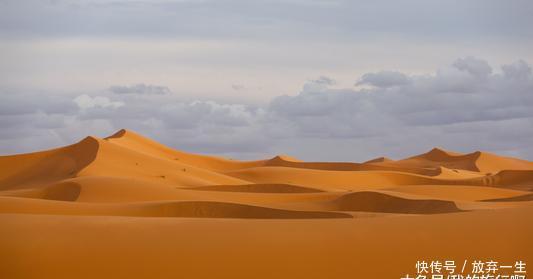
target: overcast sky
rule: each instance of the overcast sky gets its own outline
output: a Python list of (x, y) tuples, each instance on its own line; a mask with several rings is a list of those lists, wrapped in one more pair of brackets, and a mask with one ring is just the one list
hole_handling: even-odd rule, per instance
[(465, 152), (483, 150), (533, 160), (533, 78), (531, 67), (533, 60), (533, 2), (528, 0), (498, 1), (487, 0), (327, 1), (298, 0), (258, 1), (191, 0), (169, 1), (132, 1), (0, 0), (0, 154), (28, 152), (72, 143), (89, 134), (103, 136), (121, 128), (128, 128), (178, 149), (250, 159), (285, 153), (307, 160), (360, 161), (383, 155), (396, 158), (426, 151), (434, 146)]

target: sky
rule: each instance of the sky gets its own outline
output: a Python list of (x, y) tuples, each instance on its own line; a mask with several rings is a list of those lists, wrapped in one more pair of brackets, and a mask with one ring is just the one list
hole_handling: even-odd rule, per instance
[(533, 2), (526, 0), (446, 0), (367, 1), (281, 0), (268, 1), (184, 0), (167, 1), (79, 0), (0, 0), (0, 155), (35, 151), (71, 144), (89, 135), (106, 136), (121, 128), (127, 128), (180, 150), (246, 159), (255, 159), (285, 154), (311, 161), (362, 161), (381, 156), (400, 158), (424, 152), (436, 146), (460, 152), (486, 151), (533, 160), (533, 27)]

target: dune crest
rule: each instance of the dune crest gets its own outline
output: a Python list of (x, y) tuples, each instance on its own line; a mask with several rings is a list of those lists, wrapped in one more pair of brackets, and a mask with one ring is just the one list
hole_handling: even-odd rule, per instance
[(214, 156), (204, 155), (189, 153), (173, 149), (136, 133), (130, 130), (122, 129), (110, 136), (105, 138), (105, 140), (110, 142), (135, 151), (144, 153), (148, 155), (175, 161), (195, 167), (207, 169), (211, 171), (220, 171), (244, 168), (263, 165), (266, 160), (252, 161), (245, 161), (231, 160)]

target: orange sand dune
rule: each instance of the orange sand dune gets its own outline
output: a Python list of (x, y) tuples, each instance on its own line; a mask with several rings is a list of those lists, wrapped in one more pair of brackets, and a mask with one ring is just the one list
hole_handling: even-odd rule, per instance
[(490, 153), (477, 151), (469, 154), (462, 154), (443, 150), (438, 148), (434, 148), (429, 152), (397, 161), (392, 161), (374, 162), (371, 164), (376, 164), (382, 166), (398, 166), (416, 168), (426, 168), (445, 167), (449, 169), (455, 169), (485, 173), (492, 173), (504, 170), (533, 170), (533, 162), (508, 157), (498, 156)]
[(246, 162), (231, 160), (218, 157), (194, 154), (184, 152), (172, 149), (147, 138), (141, 136), (131, 131), (122, 129), (116, 133), (104, 139), (107, 141), (135, 151), (144, 153), (151, 156), (173, 160), (193, 166), (205, 169), (218, 171), (236, 169), (247, 167), (260, 166), (264, 165), (268, 160), (265, 160)]
[(481, 152), (462, 154), (436, 148), (426, 153), (399, 160), (380, 157), (363, 163), (347, 162), (304, 162), (286, 155), (255, 161), (242, 161), (175, 150), (128, 130), (121, 130), (106, 138), (88, 137), (73, 145), (41, 152), (0, 157), (0, 278), (400, 278), (408, 273), (412, 275), (417, 260), (452, 260), (456, 261), (497, 260), (508, 265), (520, 260), (533, 264), (533, 220), (533, 162)]

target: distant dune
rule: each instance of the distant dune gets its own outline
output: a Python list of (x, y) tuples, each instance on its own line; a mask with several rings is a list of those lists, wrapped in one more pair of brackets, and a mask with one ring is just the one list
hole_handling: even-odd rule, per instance
[(398, 278), (412, 272), (416, 260), (485, 260), (498, 259), (508, 264), (520, 259), (533, 264), (533, 221), (533, 162), (479, 151), (463, 154), (436, 148), (422, 154), (399, 160), (380, 157), (363, 163), (345, 162), (305, 162), (286, 155), (255, 161), (242, 161), (175, 150), (128, 130), (121, 130), (106, 138), (88, 137), (70, 146), (28, 154), (0, 156), (0, 278)]

